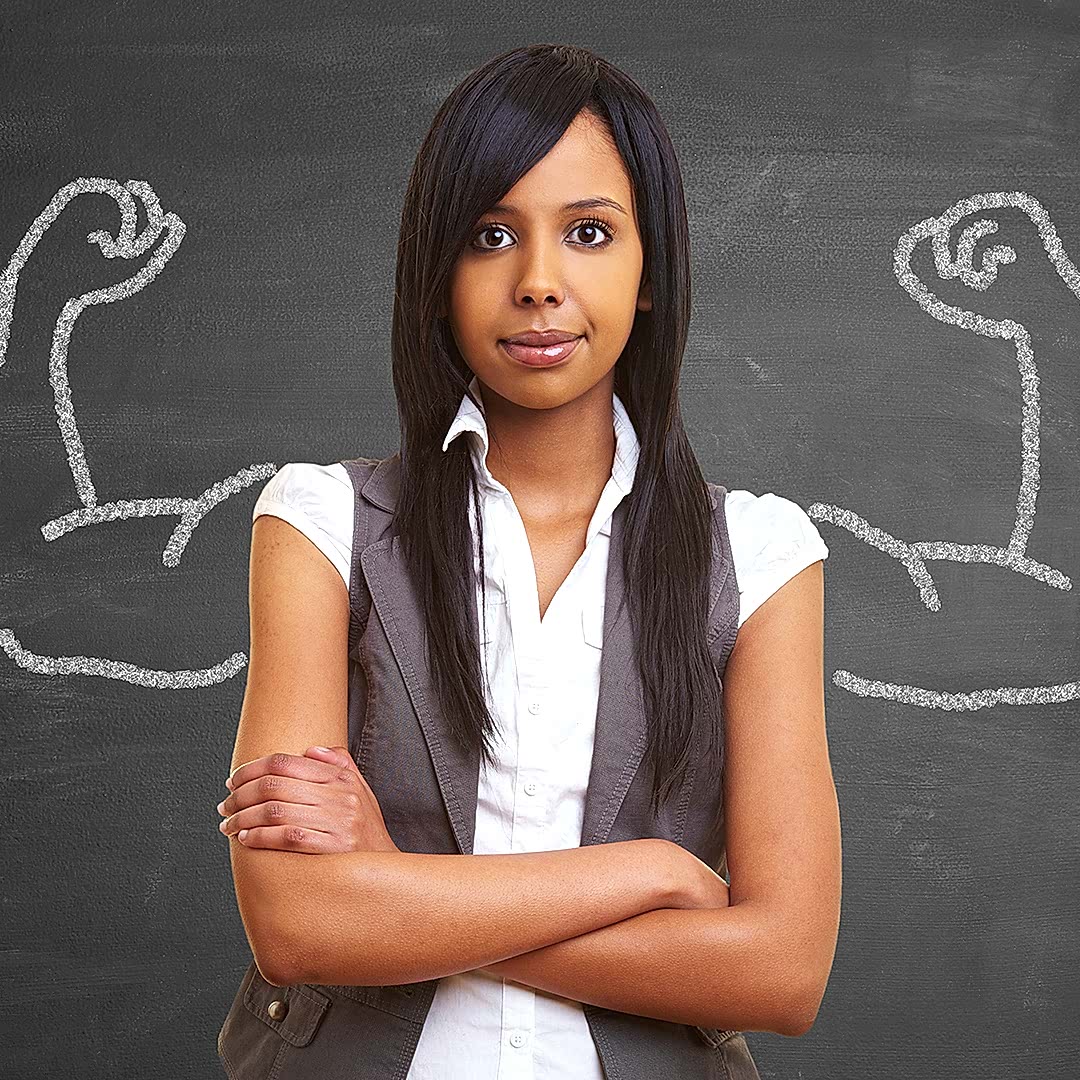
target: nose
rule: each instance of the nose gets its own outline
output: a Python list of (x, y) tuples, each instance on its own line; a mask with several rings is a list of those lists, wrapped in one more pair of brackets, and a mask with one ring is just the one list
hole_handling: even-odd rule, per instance
[(523, 254), (518, 278), (515, 288), (515, 302), (520, 305), (561, 304), (565, 298), (565, 286), (563, 280), (563, 267), (556, 251), (544, 244), (537, 244), (527, 253)]

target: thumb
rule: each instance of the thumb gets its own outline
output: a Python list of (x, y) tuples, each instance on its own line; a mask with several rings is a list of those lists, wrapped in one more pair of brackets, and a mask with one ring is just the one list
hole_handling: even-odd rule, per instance
[(305, 756), (311, 756), (341, 766), (356, 766), (347, 747), (342, 746), (328, 747), (317, 745), (312, 745), (305, 752)]

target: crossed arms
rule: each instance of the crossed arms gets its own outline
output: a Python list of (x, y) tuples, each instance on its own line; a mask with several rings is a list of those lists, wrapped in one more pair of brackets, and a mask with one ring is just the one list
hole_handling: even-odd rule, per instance
[[(826, 987), (838, 933), (840, 900), (840, 825), (825, 736), (822, 646), (823, 575), (820, 561), (797, 574), (744, 622), (725, 671), (725, 814), (730, 890), (727, 906), (701, 907), (695, 856), (663, 840), (642, 840), (547, 852), (469, 856), (358, 850), (311, 858), (296, 852), (246, 849), (235, 838), (229, 841), (240, 912), (258, 964), (269, 981), (371, 985), (417, 981), (487, 967), (508, 979), (601, 1007), (703, 1026), (802, 1035), (813, 1023)], [(235, 765), (276, 749), (301, 754), (311, 743), (344, 743), (345, 704), (348, 598), (339, 575), (300, 532), (268, 515), (256, 520), (252, 554), (252, 638), (249, 680), (233, 759)]]

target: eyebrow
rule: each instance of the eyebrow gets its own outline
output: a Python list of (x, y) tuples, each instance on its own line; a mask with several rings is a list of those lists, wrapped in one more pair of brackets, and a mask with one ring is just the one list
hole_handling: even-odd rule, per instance
[[(629, 217), (628, 212), (616, 201), (607, 197), (596, 196), (581, 199), (565, 204), (561, 208), (561, 212), (606, 208), (613, 209)], [(515, 214), (519, 213), (518, 208), (508, 204), (499, 203), (489, 208), (490, 213)]]

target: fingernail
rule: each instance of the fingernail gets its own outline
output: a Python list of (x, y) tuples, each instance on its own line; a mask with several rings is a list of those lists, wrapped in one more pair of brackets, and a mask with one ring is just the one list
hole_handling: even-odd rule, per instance
[(331, 752), (330, 748), (323, 746), (315, 745), (313, 748), (322, 752), (330, 753)]
[(216, 808), (220, 814), (224, 812), (225, 801), (224, 800), (218, 804)]
[(227, 823), (228, 819), (223, 819), (219, 824), (219, 830), (223, 832), (226, 830)]
[(243, 840), (247, 834), (248, 830), (243, 829), (238, 832), (238, 839)]
[(233, 784), (231, 775), (225, 780), (225, 786), (231, 790), (233, 789)]

